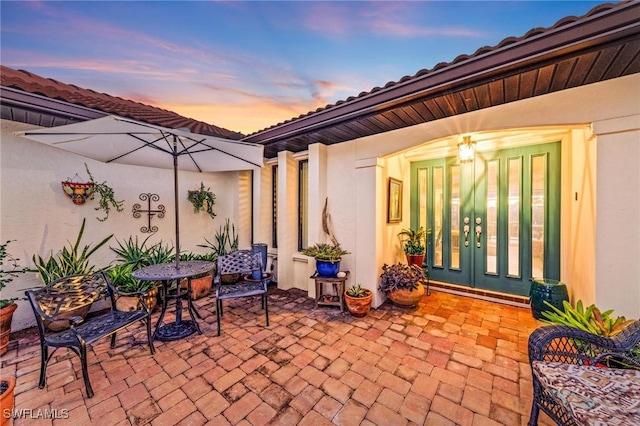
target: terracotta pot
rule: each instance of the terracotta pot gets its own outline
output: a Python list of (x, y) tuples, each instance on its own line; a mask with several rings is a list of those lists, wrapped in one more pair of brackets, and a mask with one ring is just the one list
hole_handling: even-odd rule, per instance
[[(207, 276), (196, 278), (192, 278), (191, 282), (192, 294), (191, 299), (196, 300), (207, 296), (211, 293), (213, 277), (212, 274), (205, 275)], [(186, 279), (181, 280), (181, 287), (186, 288)]]
[(14, 407), (14, 399), (15, 379), (7, 377), (0, 377), (0, 406), (2, 410), (0, 413), (0, 426), (5, 426), (10, 424), (11, 419), (11, 415), (5, 417), (5, 410), (12, 411)]
[(418, 288), (411, 290), (403, 288), (392, 291), (388, 293), (388, 297), (396, 304), (402, 306), (408, 307), (415, 306), (419, 303), (425, 293), (422, 283), (418, 283)]
[[(141, 309), (142, 307), (137, 296), (120, 296), (116, 301), (116, 309), (120, 311), (129, 311)], [(142, 298), (151, 312), (154, 310), (157, 305), (158, 301), (158, 287), (155, 287), (148, 291), (148, 295)]]
[(365, 317), (368, 313), (371, 307), (373, 295), (371, 291), (368, 291), (368, 295), (364, 297), (355, 297), (349, 296), (345, 291), (344, 295), (345, 301), (347, 308), (351, 314), (355, 317)]
[(222, 274), (220, 278), (221, 278), (221, 283), (224, 284), (234, 284), (240, 281), (242, 277), (242, 273), (236, 273), (232, 274)]
[(410, 265), (416, 265), (421, 268), (422, 268), (423, 262), (424, 262), (425, 254), (417, 255), (410, 255), (406, 253), (405, 254), (407, 259), (407, 263)]
[(78, 307), (62, 314), (56, 315), (56, 318), (61, 318), (55, 321), (44, 321), (46, 327), (50, 330), (56, 332), (62, 331), (70, 327), (69, 321), (63, 318), (68, 318), (78, 316), (84, 319), (88, 314), (91, 308), (92, 303)]
[(17, 309), (17, 304), (11, 303), (0, 310), (0, 356), (7, 352), (11, 330), (11, 324), (14, 311)]

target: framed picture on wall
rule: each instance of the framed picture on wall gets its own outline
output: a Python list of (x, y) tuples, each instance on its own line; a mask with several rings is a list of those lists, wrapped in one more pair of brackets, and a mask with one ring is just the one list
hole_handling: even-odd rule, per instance
[(388, 208), (387, 223), (399, 223), (402, 219), (402, 181), (392, 178), (388, 178)]

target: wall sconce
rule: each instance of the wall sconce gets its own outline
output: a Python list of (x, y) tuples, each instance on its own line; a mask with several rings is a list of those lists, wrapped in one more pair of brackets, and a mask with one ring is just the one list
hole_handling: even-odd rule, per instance
[(475, 151), (475, 142), (472, 141), (470, 136), (464, 136), (463, 141), (458, 144), (458, 157), (460, 163), (468, 163), (474, 161)]

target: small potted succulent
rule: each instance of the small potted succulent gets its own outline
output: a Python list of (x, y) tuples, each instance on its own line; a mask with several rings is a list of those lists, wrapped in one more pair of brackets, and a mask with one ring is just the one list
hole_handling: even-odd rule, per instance
[(345, 301), (348, 311), (355, 317), (365, 317), (368, 313), (371, 307), (373, 296), (372, 291), (361, 287), (360, 283), (349, 287), (345, 291)]
[(343, 255), (350, 254), (350, 252), (342, 249), (340, 245), (324, 243), (318, 243), (302, 250), (301, 253), (307, 256), (314, 257), (316, 261), (316, 269), (319, 276), (324, 277), (336, 277), (340, 269), (340, 262)]
[(378, 287), (379, 291), (384, 292), (396, 304), (402, 306), (414, 306), (418, 304), (425, 292), (422, 282), (426, 277), (423, 269), (415, 265), (410, 265), (399, 263), (391, 265), (384, 264), (382, 268), (381, 281)]

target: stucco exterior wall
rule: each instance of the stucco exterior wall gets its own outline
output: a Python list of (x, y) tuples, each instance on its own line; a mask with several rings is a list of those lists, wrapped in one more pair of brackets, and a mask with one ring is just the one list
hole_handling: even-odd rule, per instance
[[(496, 107), (359, 139), (327, 147), (326, 156), (327, 193), (336, 234), (344, 247), (354, 253), (344, 259), (351, 272), (349, 283), (360, 283), (370, 289), (376, 289), (382, 264), (404, 260), (396, 237), (398, 232), (409, 225), (409, 160), (402, 155), (404, 151), (445, 137), (478, 132), (523, 129), (530, 130), (554, 128), (566, 130), (562, 143), (562, 208), (561, 279), (568, 284), (573, 297), (631, 317), (640, 317), (640, 240), (638, 233), (639, 196), (638, 185), (640, 103), (636, 94), (640, 92), (640, 73), (626, 77), (554, 93)], [(388, 176), (404, 181), (403, 220), (397, 224), (386, 224), (387, 180)], [(385, 300), (377, 293), (374, 306)], [(291, 258), (278, 258), (283, 263)], [(314, 159), (310, 149), (310, 163)]]
[[(19, 258), (22, 265), (32, 266), (31, 257), (35, 254), (45, 257), (75, 240), (83, 219), (86, 218), (86, 230), (81, 244), (94, 244), (113, 233), (109, 246), (135, 235), (141, 240), (148, 236), (139, 230), (147, 224), (147, 215), (137, 219), (132, 216), (132, 204), (139, 202), (139, 194), (148, 192), (160, 195), (160, 203), (166, 207), (166, 216), (161, 219), (154, 217), (151, 223), (160, 229), (149, 240), (150, 244), (161, 240), (173, 244), (175, 240), (174, 213), (173, 171), (169, 170), (104, 163), (85, 158), (14, 135), (14, 131), (33, 129), (31, 125), (2, 120), (0, 124), (1, 185), (0, 208), (1, 215), (0, 236), (1, 241), (16, 240), (9, 245), (10, 253)], [(208, 249), (197, 247), (198, 244), (206, 244), (205, 240), (214, 241), (214, 234), (228, 217), (239, 231), (241, 247), (248, 248), (250, 243), (250, 203), (239, 204), (240, 196), (245, 197), (250, 189), (248, 184), (250, 172), (199, 173), (179, 172), (180, 206), (180, 238), (182, 249), (203, 254)], [(123, 212), (112, 211), (107, 221), (99, 222), (95, 217), (103, 212), (96, 212), (97, 200), (89, 201), (78, 207), (63, 193), (60, 182), (77, 174), (89, 180), (83, 164), (87, 163), (96, 181), (105, 181), (114, 188), (117, 199), (125, 200)], [(186, 200), (187, 190), (199, 187), (201, 181), (216, 194), (215, 221), (203, 212), (194, 214), (192, 205)], [(23, 289), (41, 285), (38, 277), (31, 273), (20, 277), (2, 292), (4, 298), (24, 296)], [(18, 330), (35, 324), (31, 310), (25, 301), (19, 301), (19, 306), (14, 315), (13, 329)], [(92, 256), (92, 262), (99, 267), (107, 266), (115, 257), (109, 247), (103, 247)]]
[[(595, 298), (598, 306), (615, 308), (616, 314), (634, 318), (640, 317), (640, 122), (640, 113), (616, 119), (602, 120), (594, 123), (593, 129), (597, 137), (597, 190), (596, 205), (597, 217), (595, 233), (596, 237), (596, 246), (595, 271), (596, 277)], [(636, 103), (640, 102), (636, 96)], [(640, 90), (635, 90), (636, 95)]]

